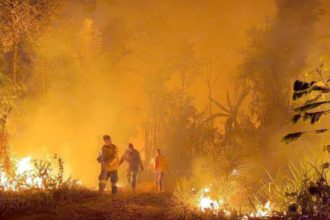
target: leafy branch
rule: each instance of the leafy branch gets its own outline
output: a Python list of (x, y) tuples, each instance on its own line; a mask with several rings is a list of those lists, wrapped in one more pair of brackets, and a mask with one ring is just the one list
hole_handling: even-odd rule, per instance
[(288, 143), (289, 143), (298, 139), (303, 135), (306, 134), (313, 133), (318, 134), (326, 132), (330, 130), (330, 129), (316, 129), (318, 130), (303, 131), (290, 133), (283, 137), (282, 140), (283, 142)]
[[(323, 63), (315, 70), (319, 76), (321, 80), (315, 81), (307, 82), (299, 80), (295, 80), (293, 88), (294, 92), (292, 99), (295, 101), (305, 96), (309, 95), (313, 92), (320, 93), (315, 97), (311, 97), (301, 106), (294, 108), (294, 111), (298, 113), (294, 115), (291, 120), (294, 124), (301, 120), (305, 121), (309, 121), (309, 123), (313, 125), (320, 121), (321, 118), (329, 113), (330, 113), (330, 109), (321, 110), (316, 108), (321, 107), (325, 105), (330, 104), (330, 100), (325, 100), (319, 101), (320, 98), (324, 97), (324, 94), (330, 93), (330, 87), (327, 82), (330, 82), (330, 78), (324, 77), (323, 70)], [(330, 129), (326, 128), (317, 129), (308, 131), (300, 131), (291, 133), (282, 138), (282, 142), (289, 143), (298, 139), (304, 134), (313, 133), (317, 134), (326, 132)]]

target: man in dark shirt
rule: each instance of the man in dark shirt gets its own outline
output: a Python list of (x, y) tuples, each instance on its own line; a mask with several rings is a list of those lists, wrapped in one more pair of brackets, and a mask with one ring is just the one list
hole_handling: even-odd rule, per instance
[(133, 144), (129, 143), (128, 148), (125, 152), (121, 159), (119, 164), (122, 164), (125, 160), (128, 164), (128, 170), (127, 176), (128, 182), (132, 184), (131, 185), (134, 192), (136, 187), (136, 182), (137, 176), (139, 169), (143, 170), (144, 169), (143, 165), (139, 151), (134, 148)]

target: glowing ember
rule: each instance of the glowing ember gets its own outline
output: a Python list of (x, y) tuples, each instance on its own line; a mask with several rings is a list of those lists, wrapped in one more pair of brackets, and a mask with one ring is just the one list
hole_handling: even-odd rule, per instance
[(202, 195), (199, 201), (199, 206), (201, 211), (203, 212), (210, 211), (214, 213), (216, 213), (220, 211), (220, 206), (225, 202), (222, 200), (218, 201), (211, 198), (209, 195), (211, 191), (212, 190), (208, 187), (207, 187), (202, 190)]
[(204, 212), (208, 210), (214, 211), (213, 212), (218, 210), (219, 209), (219, 205), (217, 201), (213, 200), (209, 197), (203, 197), (202, 199), (201, 197), (200, 204), (200, 208), (202, 212)]
[(256, 213), (253, 213), (249, 215), (252, 217), (266, 217), (271, 215), (271, 203), (272, 202), (268, 201), (263, 205), (259, 205), (257, 208), (257, 209)]

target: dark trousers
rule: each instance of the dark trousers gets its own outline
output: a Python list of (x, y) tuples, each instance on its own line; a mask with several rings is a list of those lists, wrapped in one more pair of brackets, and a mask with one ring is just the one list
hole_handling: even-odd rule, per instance
[(139, 170), (128, 170), (127, 177), (128, 183), (130, 183), (132, 187), (133, 190), (135, 190), (136, 186), (138, 171)]
[(101, 170), (101, 172), (99, 176), (99, 190), (100, 192), (104, 192), (106, 187), (106, 184), (108, 180), (109, 178), (111, 183), (112, 189), (112, 194), (116, 194), (117, 193), (117, 189), (118, 175), (117, 170), (113, 171), (111, 171)]

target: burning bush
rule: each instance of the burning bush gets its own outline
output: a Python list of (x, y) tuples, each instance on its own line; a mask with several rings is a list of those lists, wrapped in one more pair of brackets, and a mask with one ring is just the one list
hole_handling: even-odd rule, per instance
[(208, 185), (204, 185), (200, 182), (190, 179), (184, 179), (178, 182), (176, 190), (174, 192), (174, 202), (177, 208), (184, 211), (185, 214), (192, 213), (202, 215), (215, 215), (219, 217), (233, 217), (242, 215), (242, 208), (248, 214), (247, 204), (248, 192), (249, 190), (246, 184), (235, 174), (224, 178), (219, 178)]
[(79, 181), (70, 178), (64, 179), (64, 171), (63, 160), (56, 155), (55, 155), (45, 160), (34, 160), (29, 156), (18, 160), (13, 158), (11, 162), (13, 166), (12, 170), (6, 170), (4, 166), (0, 166), (0, 217), (6, 216), (21, 212), (39, 210), (55, 206), (60, 201), (77, 201), (84, 197), (95, 196), (96, 193), (88, 190), (82, 187)]
[(177, 213), (183, 210), (183, 214), (186, 219), (187, 216), (204, 215), (215, 215), (219, 217), (222, 216), (227, 216), (231, 215), (231, 212), (225, 208), (224, 200), (220, 198), (211, 186), (202, 187), (198, 187), (196, 182), (191, 179), (182, 179), (177, 185), (173, 198), (175, 206)]
[(13, 166), (12, 170), (6, 170), (4, 166), (0, 166), (0, 190), (7, 191), (22, 191), (28, 189), (51, 190), (58, 189), (62, 187), (76, 187), (79, 183), (79, 181), (68, 179), (64, 180), (64, 168), (62, 159), (56, 155), (46, 160), (34, 160), (29, 156), (23, 158), (19, 160), (13, 159), (12, 162)]

